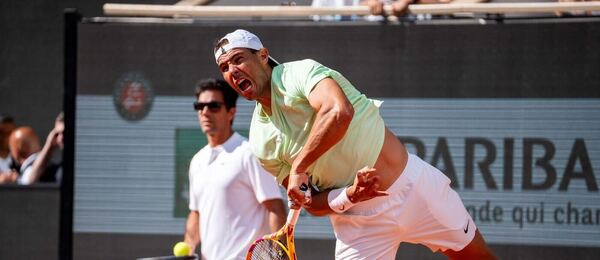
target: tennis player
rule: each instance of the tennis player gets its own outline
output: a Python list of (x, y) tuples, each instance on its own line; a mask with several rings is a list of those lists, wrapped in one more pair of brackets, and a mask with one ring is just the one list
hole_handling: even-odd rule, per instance
[[(302, 206), (315, 215), (329, 215), (336, 237), (336, 259), (393, 259), (401, 242), (420, 243), (435, 251), (441, 251), (452, 259), (494, 259), (492, 254), (456, 192), (449, 187), (450, 180), (439, 170), (408, 152), (394, 134), (386, 128), (379, 112), (380, 101), (370, 99), (363, 95), (341, 74), (310, 59), (277, 64), (256, 35), (244, 30), (237, 30), (226, 35), (216, 43), (214, 50), (216, 62), (225, 80), (244, 98), (257, 101), (251, 124), (249, 140), (252, 150), (264, 166), (287, 190), (289, 198), (296, 207)], [(316, 193), (310, 201), (298, 187), (306, 183), (315, 189)]]
[(235, 116), (237, 95), (224, 80), (207, 79), (200, 82), (196, 89), (196, 101), (194, 105), (202, 131), (207, 135), (208, 143), (191, 159), (189, 171), (190, 189), (189, 213), (186, 225), (184, 241), (194, 249), (200, 243), (202, 259), (245, 259), (246, 251), (255, 239), (276, 231), (283, 226), (285, 219), (285, 208), (279, 188), (273, 177), (264, 170), (251, 152), (247, 140), (232, 129), (232, 124)]

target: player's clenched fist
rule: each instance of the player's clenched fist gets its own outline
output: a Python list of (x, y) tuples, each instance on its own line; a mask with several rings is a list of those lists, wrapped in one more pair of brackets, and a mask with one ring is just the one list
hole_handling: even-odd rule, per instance
[(307, 173), (299, 173), (291, 172), (288, 179), (287, 192), (288, 197), (290, 201), (290, 208), (295, 209), (299, 208), (305, 204), (310, 204), (311, 200), (310, 190), (308, 185), (309, 179)]

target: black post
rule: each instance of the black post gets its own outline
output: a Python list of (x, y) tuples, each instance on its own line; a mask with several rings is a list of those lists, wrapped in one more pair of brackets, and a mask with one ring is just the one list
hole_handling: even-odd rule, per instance
[(59, 243), (59, 259), (66, 260), (73, 259), (73, 229), (74, 171), (75, 139), (75, 119), (76, 97), (77, 75), (77, 36), (78, 24), (82, 18), (76, 9), (65, 9), (64, 14), (65, 23), (64, 32), (64, 78), (63, 107), (65, 119), (63, 162), (63, 173), (61, 185), (60, 204), (60, 220)]

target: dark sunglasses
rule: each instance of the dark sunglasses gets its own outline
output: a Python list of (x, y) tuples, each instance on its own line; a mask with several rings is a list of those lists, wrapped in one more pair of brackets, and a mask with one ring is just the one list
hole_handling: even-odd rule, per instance
[(196, 101), (196, 102), (193, 103), (194, 109), (197, 111), (202, 111), (206, 106), (212, 112), (216, 112), (220, 111), (221, 107), (223, 104), (222, 102), (214, 101), (205, 103)]

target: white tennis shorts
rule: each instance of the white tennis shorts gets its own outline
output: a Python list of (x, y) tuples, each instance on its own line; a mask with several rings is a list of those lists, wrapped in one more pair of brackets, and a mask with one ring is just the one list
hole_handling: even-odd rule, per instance
[(415, 243), (425, 245), (434, 252), (439, 250), (444, 251), (448, 249), (459, 251), (471, 242), (474, 238), (476, 227), (457, 193), (449, 187), (450, 181), (444, 174), (415, 155), (409, 154), (407, 165), (402, 174), (388, 190), (390, 196), (380, 197), (359, 203), (344, 213), (329, 215), (337, 239), (336, 244), (336, 259), (394, 259), (401, 242)]

